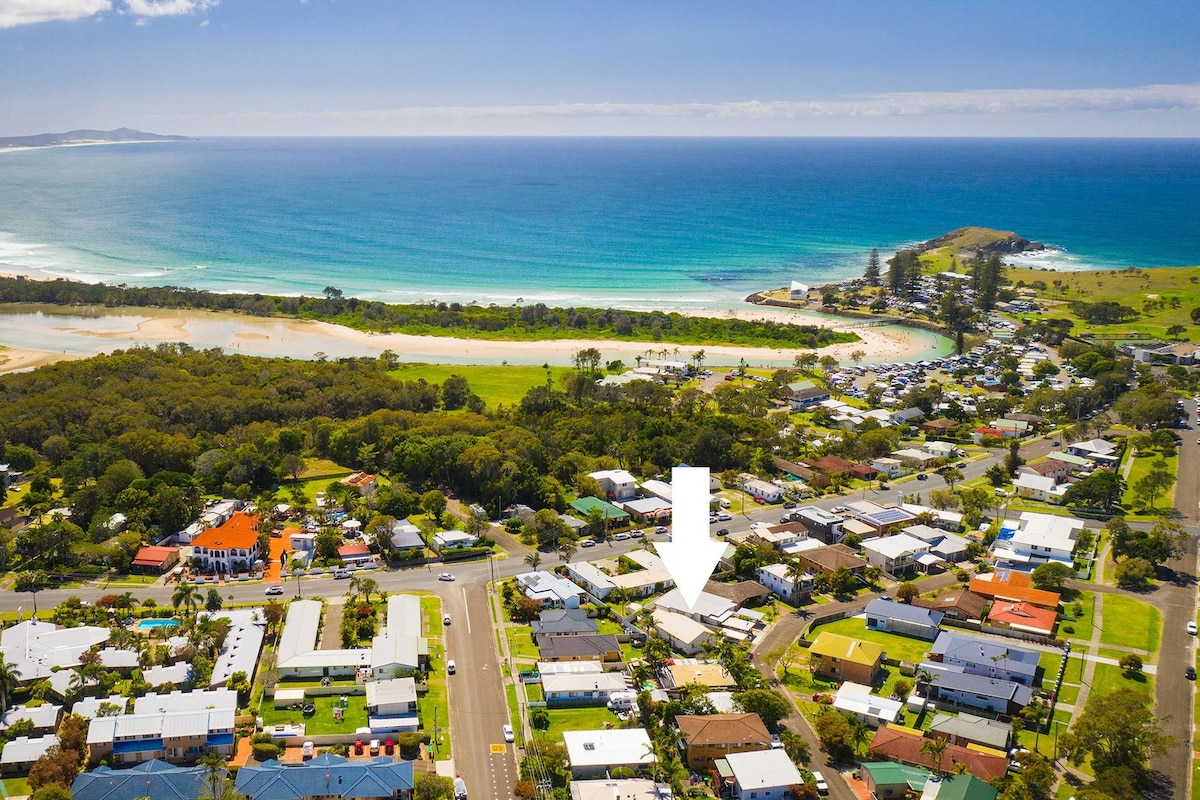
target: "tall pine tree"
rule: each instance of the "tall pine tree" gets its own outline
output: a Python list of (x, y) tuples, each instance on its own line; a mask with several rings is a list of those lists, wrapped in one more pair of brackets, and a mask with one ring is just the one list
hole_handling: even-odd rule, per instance
[(872, 248), (869, 257), (868, 264), (864, 273), (864, 278), (869, 286), (876, 287), (880, 285), (880, 258), (877, 248)]

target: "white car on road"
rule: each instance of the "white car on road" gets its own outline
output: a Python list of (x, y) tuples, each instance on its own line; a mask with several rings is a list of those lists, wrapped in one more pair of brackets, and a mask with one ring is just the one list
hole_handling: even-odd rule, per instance
[(443, 572), (439, 574), (438, 579), (441, 581), (446, 581), (451, 582), (455, 581), (455, 576), (452, 574), (447, 572)]
[(505, 724), (503, 727), (504, 742), (511, 743), (515, 742), (515, 735), (514, 730), (511, 724)]

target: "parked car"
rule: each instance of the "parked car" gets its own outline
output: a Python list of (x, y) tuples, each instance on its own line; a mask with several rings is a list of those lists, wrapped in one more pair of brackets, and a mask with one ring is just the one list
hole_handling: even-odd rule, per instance
[(515, 742), (515, 734), (511, 724), (503, 724), (503, 730), (504, 742), (511, 743)]
[(654, 533), (658, 535), (665, 535), (669, 533), (668, 527), (662, 526), (656, 526), (654, 529)]
[(792, 509), (796, 508), (796, 503), (792, 501), (788, 501), (783, 504), (784, 509)]
[(444, 614), (442, 619), (443, 625), (447, 625), (447, 626), (451, 624), (451, 617), (449, 613)]
[(270, 586), (265, 590), (265, 594), (269, 596), (276, 595), (282, 595), (284, 590), (283, 584), (275, 584)]
[(1197, 627), (1197, 623), (1194, 621), (1188, 621), (1186, 625), (1186, 629), (1188, 634), (1197, 635), (1198, 628)]
[(354, 744), (354, 755), (363, 755), (364, 751), (364, 746), (362, 740), (357, 740)]
[(338, 570), (333, 573), (333, 577), (338, 580), (347, 579), (351, 577), (350, 571), (344, 570)]
[(455, 581), (455, 577), (453, 574), (446, 572), (439, 573), (438, 580), (443, 581), (451, 582)]
[(919, 481), (927, 481), (928, 479), (928, 475), (924, 473), (920, 473), (915, 477)]
[(630, 532), (630, 538), (643, 538), (646, 534), (646, 532), (641, 530), (635, 530)]
[(812, 771), (812, 775), (814, 779), (818, 793), (822, 795), (825, 795), (829, 793), (829, 787), (822, 774), (818, 771)]
[(315, 750), (314, 743), (310, 741), (305, 741), (302, 746), (302, 759), (309, 759), (313, 757)]
[(631, 538), (629, 534), (624, 532), (614, 534), (613, 541), (626, 541)]
[(732, 515), (727, 512), (721, 512), (717, 515), (719, 521), (726, 522), (730, 521), (733, 519)]
[(393, 739), (386, 739), (384, 749), (385, 754), (389, 755), (393, 755), (395, 751), (395, 745)]
[(593, 539), (586, 538), (579, 541), (579, 546), (585, 548), (593, 547), (597, 544)]
[(447, 672), (450, 676), (456, 674), (456, 664), (453, 659), (449, 659), (446, 663)]
[(1185, 670), (1185, 677), (1189, 680), (1196, 680), (1196, 671), (1194, 667), (1189, 665)]
[(380, 746), (380, 741), (377, 739), (372, 739), (369, 744), (369, 754), (374, 756), (379, 754)]
[(717, 537), (724, 537), (729, 534), (729, 530), (726, 528), (722, 528), (717, 531)]

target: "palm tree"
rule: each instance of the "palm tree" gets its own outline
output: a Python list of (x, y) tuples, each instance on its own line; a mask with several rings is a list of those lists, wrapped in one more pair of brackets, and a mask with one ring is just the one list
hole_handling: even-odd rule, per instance
[(356, 576), (350, 579), (346, 596), (347, 600), (350, 604), (354, 603), (361, 592), (361, 580)]
[(791, 600), (793, 605), (798, 604), (799, 598), (799, 591), (802, 577), (807, 574), (807, 568), (797, 559), (791, 559), (786, 562), (786, 575), (788, 579), (792, 583)]
[(525, 556), (524, 561), (532, 570), (537, 571), (542, 559), (541, 553), (535, 550)]
[(1021, 715), (1033, 728), (1035, 732), (1035, 752), (1037, 748), (1040, 739), (1040, 729), (1042, 725), (1049, 713), (1048, 707), (1040, 700), (1035, 698), (1021, 711)]
[(127, 591), (118, 596), (114, 604), (114, 608), (121, 611), (132, 611), (139, 603), (131, 591)]
[(194, 613), (196, 608), (200, 603), (200, 598), (199, 593), (195, 586), (189, 583), (181, 583), (172, 595), (172, 603), (177, 612), (181, 607), (185, 609), (185, 613)]
[(227, 762), (225, 757), (215, 753), (206, 753), (196, 760), (197, 765), (204, 769), (205, 781), (205, 788), (201, 795), (206, 800), (222, 800), (229, 795), (230, 783), (227, 776)]
[(11, 692), (16, 688), (19, 683), (19, 676), (17, 664), (0, 659), (0, 713), (8, 710), (8, 699)]
[(854, 748), (855, 756), (859, 755), (861, 748), (869, 742), (872, 736), (872, 728), (864, 721), (855, 716), (850, 722), (850, 728), (851, 738)]
[(929, 756), (936, 762), (935, 773), (942, 773), (942, 762), (948, 743), (948, 739), (938, 738), (927, 738), (922, 743), (920, 749), (920, 754)]

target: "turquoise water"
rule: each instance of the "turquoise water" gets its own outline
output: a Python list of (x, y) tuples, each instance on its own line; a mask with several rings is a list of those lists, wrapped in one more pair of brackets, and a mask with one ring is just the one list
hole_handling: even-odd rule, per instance
[(396, 301), (427, 300), (612, 305), (640, 308), (732, 307), (748, 292), (797, 280), (819, 282), (860, 274), (871, 246), (885, 251), (968, 224), (1007, 229), (1056, 248), (1031, 262), (1075, 268), (1200, 264), (1200, 143), (1192, 140), (560, 139), (214, 139), (196, 142), (41, 150), (0, 154), (0, 270), (138, 285), (174, 284), (223, 291), (319, 294), (328, 285), (352, 295)]
[(178, 627), (180, 625), (179, 621), (171, 619), (145, 619), (139, 621), (136, 626), (140, 630), (152, 630), (162, 628)]

